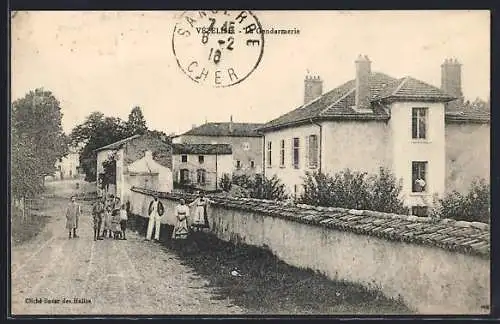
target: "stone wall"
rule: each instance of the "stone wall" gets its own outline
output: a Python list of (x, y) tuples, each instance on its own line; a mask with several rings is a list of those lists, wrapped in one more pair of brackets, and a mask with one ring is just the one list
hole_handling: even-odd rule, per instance
[[(278, 257), (291, 265), (320, 271), (332, 279), (360, 283), (369, 288), (379, 289), (388, 297), (401, 298), (409, 307), (422, 314), (482, 314), (488, 312), (490, 301), (490, 240), (489, 225), (481, 223), (456, 221), (447, 219), (441, 220), (358, 210), (300, 205), (294, 206), (276, 202), (243, 198), (234, 198), (211, 196), (213, 203), (209, 210), (211, 231), (222, 240), (269, 248)], [(144, 226), (152, 191), (133, 187), (131, 206), (137, 220)], [(175, 220), (173, 211), (181, 194), (158, 193), (166, 208), (166, 215), (162, 221), (169, 231), (161, 235), (168, 239)], [(190, 202), (195, 197), (183, 194), (183, 198)]]

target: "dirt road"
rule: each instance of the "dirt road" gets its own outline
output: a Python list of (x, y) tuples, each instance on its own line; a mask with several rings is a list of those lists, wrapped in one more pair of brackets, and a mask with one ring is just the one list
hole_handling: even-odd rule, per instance
[(109, 239), (98, 241), (93, 240), (90, 204), (86, 202), (81, 202), (85, 214), (80, 221), (79, 238), (69, 240), (65, 228), (65, 207), (68, 201), (60, 198), (51, 198), (47, 213), (53, 216), (43, 232), (34, 239), (12, 249), (12, 314), (87, 314), (91, 315), (112, 314), (243, 314), (246, 310), (232, 304), (227, 300), (216, 300), (206, 281), (195, 274), (192, 269), (182, 264), (176, 255), (163, 249), (157, 244), (145, 241), (135, 233), (128, 233), (126, 241)]

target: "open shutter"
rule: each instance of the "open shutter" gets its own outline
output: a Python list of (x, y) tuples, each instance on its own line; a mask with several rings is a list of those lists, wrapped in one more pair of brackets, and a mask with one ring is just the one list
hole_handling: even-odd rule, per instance
[(304, 142), (304, 166), (305, 168), (309, 168), (310, 167), (309, 158), (309, 147), (310, 145), (309, 140), (309, 136), (306, 136)]

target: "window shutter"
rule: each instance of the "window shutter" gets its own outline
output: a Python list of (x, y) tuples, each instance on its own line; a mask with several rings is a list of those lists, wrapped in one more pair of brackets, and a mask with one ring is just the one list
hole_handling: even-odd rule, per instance
[(290, 154), (291, 152), (291, 157), (290, 162), (291, 160), (291, 166), (293, 167), (295, 166), (294, 155), (294, 139), (292, 136), (290, 146), (291, 147)]
[(310, 146), (309, 139), (310, 141), (310, 136), (306, 136), (304, 142), (304, 165), (306, 168), (312, 166), (310, 165), (309, 150)]

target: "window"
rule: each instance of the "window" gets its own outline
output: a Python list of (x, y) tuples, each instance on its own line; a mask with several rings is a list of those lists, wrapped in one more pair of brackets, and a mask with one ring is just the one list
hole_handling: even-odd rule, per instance
[(245, 142), (242, 144), (243, 150), (248, 151), (250, 148), (250, 144), (247, 142)]
[(308, 153), (309, 167), (312, 168), (316, 168), (318, 165), (318, 142), (317, 135), (310, 135), (309, 138), (308, 149)]
[(250, 166), (251, 168), (255, 168), (255, 161), (253, 160), (250, 161)]
[(239, 169), (241, 168), (241, 161), (240, 160), (236, 160), (236, 168)]
[(412, 206), (411, 211), (412, 215), (420, 217), (427, 217), (428, 215), (428, 207), (426, 206)]
[(182, 155), (181, 158), (181, 162), (185, 163), (186, 161), (187, 163), (187, 155)]
[(62, 158), (59, 158), (59, 162), (62, 163)]
[(427, 122), (428, 108), (412, 108), (412, 138), (415, 139), (425, 139), (427, 138), (426, 133), (427, 135)]
[(280, 166), (283, 167), (284, 167), (285, 163), (285, 140), (281, 140), (280, 145)]
[(202, 169), (198, 169), (197, 172), (197, 183), (200, 184), (205, 184), (206, 180), (206, 170)]
[(204, 163), (204, 157), (205, 156), (201, 155), (199, 156), (198, 157), (199, 163), (202, 164)]
[(425, 192), (426, 190), (426, 186), (427, 178), (426, 180), (427, 170), (427, 166), (428, 162), (420, 161), (416, 161), (412, 162), (412, 192)]
[(297, 169), (299, 168), (299, 138), (293, 138), (293, 145), (292, 149), (293, 155), (293, 167)]
[(270, 167), (272, 166), (272, 142), (270, 141), (268, 141), (267, 146), (267, 166)]
[(180, 172), (180, 183), (183, 184), (188, 183), (189, 181), (189, 170), (187, 169), (181, 169)]

